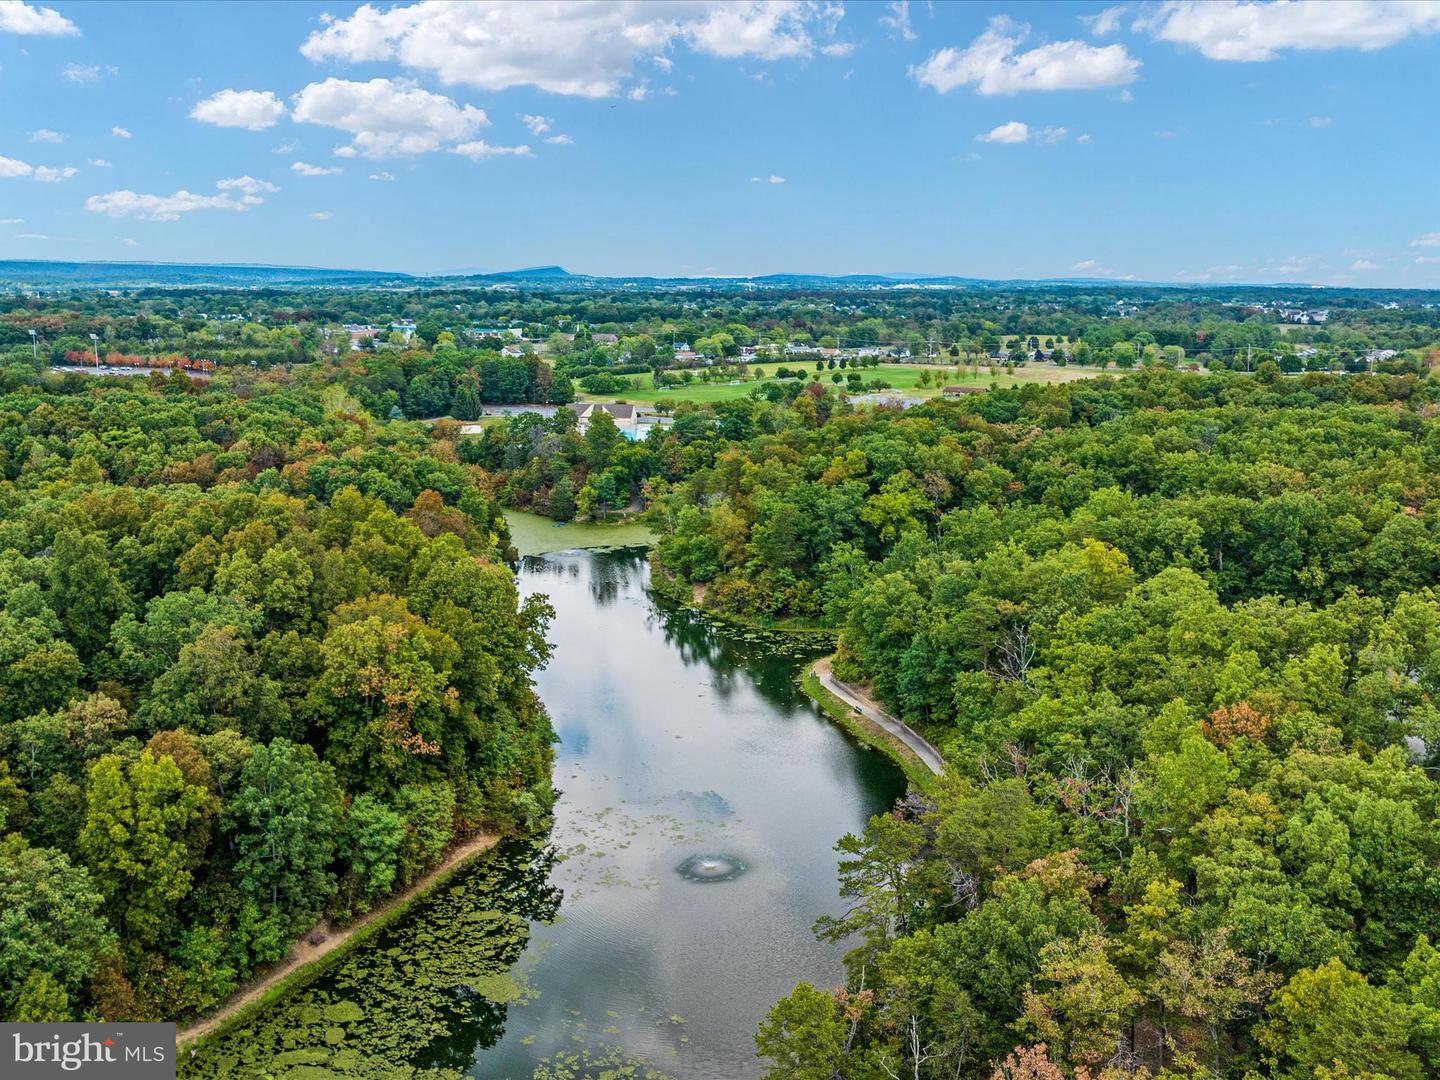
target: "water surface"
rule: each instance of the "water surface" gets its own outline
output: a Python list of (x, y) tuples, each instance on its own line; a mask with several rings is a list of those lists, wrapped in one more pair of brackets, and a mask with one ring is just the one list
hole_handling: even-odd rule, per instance
[[(839, 913), (834, 841), (892, 802), (904, 781), (891, 763), (845, 738), (800, 692), (795, 679), (802, 659), (771, 636), (727, 631), (693, 613), (657, 604), (646, 590), (648, 568), (636, 552), (555, 554), (523, 560), (521, 591), (547, 593), (555, 607), (555, 659), (537, 681), (560, 738), (553, 781), (561, 793), (549, 841), (506, 844), (327, 975), (205, 1051), (206, 1073), (227, 1053), (241, 1074), (305, 1077), (366, 1075), (372, 1061), (379, 1075), (406, 1075), (407, 1068), (457, 1070), (478, 1078), (529, 1078), (535, 1073), (582, 1076), (602, 1064), (641, 1058), (666, 1075), (709, 1080), (758, 1076), (752, 1034), (770, 1005), (803, 978), (825, 986), (841, 980), (840, 949), (816, 941), (810, 929), (818, 915)], [(714, 874), (715, 859), (734, 861), (737, 873)]]

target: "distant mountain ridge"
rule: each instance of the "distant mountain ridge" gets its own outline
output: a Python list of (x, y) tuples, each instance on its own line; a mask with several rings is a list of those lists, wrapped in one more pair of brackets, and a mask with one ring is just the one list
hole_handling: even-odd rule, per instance
[[(15, 260), (0, 260), (0, 288), (87, 288), (212, 287), (253, 288), (298, 286), (396, 288), (510, 286), (526, 282), (537, 287), (608, 288), (665, 287), (705, 289), (765, 289), (848, 288), (901, 289), (934, 288), (1006, 289), (1051, 287), (1117, 289), (1178, 289), (1212, 291), (1267, 289), (1346, 291), (1335, 287), (1293, 282), (1197, 283), (1091, 278), (1002, 279), (950, 275), (777, 273), (753, 276), (699, 277), (635, 275), (592, 275), (572, 272), (561, 265), (548, 264), (505, 271), (453, 271), (431, 275), (395, 271), (249, 264), (218, 264), (116, 261)], [(1436, 291), (1375, 287), (1363, 292), (1432, 293)]]

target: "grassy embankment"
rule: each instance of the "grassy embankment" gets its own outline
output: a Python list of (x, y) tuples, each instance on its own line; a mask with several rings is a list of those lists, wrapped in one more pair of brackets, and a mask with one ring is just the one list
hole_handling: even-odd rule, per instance
[(357, 948), (367, 943), (459, 872), (478, 856), (494, 847), (501, 837), (486, 832), (451, 848), (439, 865), (407, 888), (345, 927), (331, 930), (328, 939), (319, 946), (311, 946), (308, 934), (293, 946), (290, 958), (251, 978), (216, 1010), (178, 1028), (177, 1047), (194, 1046), (217, 1037), (250, 1020), (272, 1004), (334, 967)]
[(857, 713), (823, 686), (815, 675), (813, 663), (806, 666), (801, 681), (802, 689), (826, 714), (836, 724), (857, 741), (887, 756), (903, 771), (911, 785), (924, 792), (937, 779), (901, 741), (862, 714)]

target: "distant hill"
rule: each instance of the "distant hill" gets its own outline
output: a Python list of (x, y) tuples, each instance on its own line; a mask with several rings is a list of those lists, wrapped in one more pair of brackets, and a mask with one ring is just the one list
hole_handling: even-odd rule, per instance
[(0, 288), (136, 288), (161, 287), (279, 288), (294, 287), (400, 289), (514, 287), (522, 285), (538, 290), (594, 291), (667, 288), (710, 292), (751, 291), (967, 289), (974, 290), (1076, 290), (1125, 295), (1157, 290), (1181, 290), (1234, 297), (1263, 296), (1282, 289), (1292, 294), (1304, 290), (1319, 303), (1322, 294), (1334, 297), (1359, 294), (1434, 302), (1440, 291), (1373, 288), (1358, 290), (1299, 283), (1182, 283), (1089, 278), (995, 279), (947, 275), (778, 273), (749, 277), (598, 276), (572, 272), (560, 265), (543, 265), (504, 271), (457, 271), (424, 275), (382, 270), (357, 270), (253, 264), (203, 264), (148, 262), (72, 262), (41, 260), (0, 260)]
[(386, 271), (356, 270), (247, 264), (200, 264), (145, 262), (70, 262), (35, 260), (0, 260), (0, 283), (19, 286), (54, 287), (226, 286), (231, 287), (253, 287), (294, 285), (351, 287), (410, 283), (416, 280), (410, 275)]
[(521, 269), (493, 274), (488, 276), (503, 278), (509, 277), (530, 279), (547, 278), (562, 278), (575, 276), (563, 267), (556, 265), (548, 265)]

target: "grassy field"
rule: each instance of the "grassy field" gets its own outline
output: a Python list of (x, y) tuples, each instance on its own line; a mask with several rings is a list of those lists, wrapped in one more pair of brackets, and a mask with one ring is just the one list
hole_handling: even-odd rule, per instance
[[(1099, 373), (1096, 368), (1054, 367), (1047, 365), (1027, 365), (1016, 369), (1012, 376), (1002, 370), (992, 377), (987, 366), (981, 366), (979, 378), (972, 378), (968, 370), (958, 374), (954, 366), (907, 364), (885, 364), (878, 368), (859, 369), (867, 383), (872, 379), (879, 378), (889, 383), (892, 389), (910, 396), (927, 397), (938, 396), (941, 386), (954, 384), (1008, 387), (1028, 382), (1064, 382), (1093, 376)], [(752, 380), (736, 383), (695, 383), (687, 386), (658, 390), (654, 388), (648, 375), (630, 376), (631, 388), (611, 394), (580, 394), (580, 400), (617, 400), (650, 405), (665, 401), (717, 402), (746, 396), (763, 382)], [(827, 385), (831, 385), (830, 376), (842, 370), (815, 372), (812, 364), (806, 366), (807, 374), (817, 376)], [(919, 381), (922, 372), (929, 372), (932, 386), (920, 387)], [(772, 382), (776, 365), (761, 364)]]
[(558, 523), (542, 515), (516, 510), (506, 510), (505, 515), (514, 545), (520, 555), (535, 555), (564, 550), (642, 546), (648, 546), (654, 542), (654, 536), (647, 527), (630, 519), (606, 523), (578, 522)]

